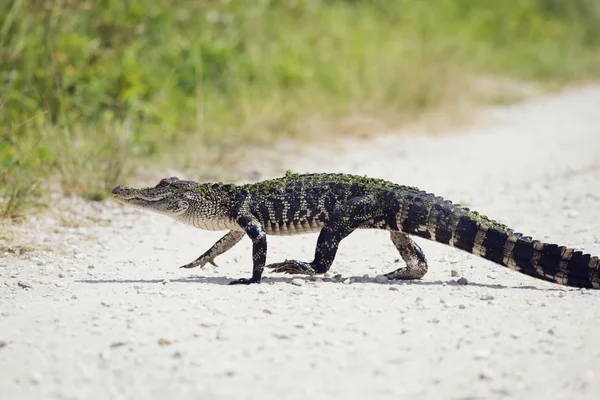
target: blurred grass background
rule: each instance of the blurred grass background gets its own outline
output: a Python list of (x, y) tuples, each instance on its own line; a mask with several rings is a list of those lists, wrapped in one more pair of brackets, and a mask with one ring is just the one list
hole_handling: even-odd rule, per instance
[(227, 153), (245, 146), (260, 146), (280, 137), (307, 138), (309, 121), (329, 121), (352, 115), (366, 115), (383, 119), (409, 119), (467, 95), (471, 79), (480, 76), (506, 77), (541, 84), (563, 85), (597, 79), (600, 74), (600, 1), (592, 0), (344, 0), (34, 0), (0, 1), (0, 216), (15, 218), (32, 209), (51, 181), (57, 181), (65, 191), (100, 200), (138, 166), (168, 161), (170, 168), (193, 167), (199, 171), (213, 163), (227, 167)]

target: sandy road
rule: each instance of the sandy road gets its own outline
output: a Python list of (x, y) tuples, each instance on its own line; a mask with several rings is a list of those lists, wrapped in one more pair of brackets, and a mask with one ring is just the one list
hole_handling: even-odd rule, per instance
[[(69, 209), (68, 217), (51, 214), (14, 229), (13, 235), (50, 251), (34, 251), (18, 257), (5, 254), (0, 260), (0, 399), (258, 399), (399, 398), (492, 399), (496, 398), (597, 399), (600, 392), (600, 291), (568, 289), (521, 275), (454, 249), (419, 239), (431, 265), (423, 281), (379, 284), (372, 278), (395, 268), (398, 257), (385, 232), (355, 232), (342, 243), (331, 274), (342, 274), (341, 280), (315, 282), (302, 278), (297, 286), (289, 276), (267, 275), (261, 285), (229, 287), (228, 280), (250, 274), (250, 244), (247, 239), (217, 260), (220, 268), (186, 271), (175, 268), (195, 258), (223, 234), (198, 231), (162, 217), (108, 203), (56, 202)], [(347, 141), (342, 152), (309, 150), (303, 158), (284, 157), (281, 167), (301, 171), (336, 171), (365, 174), (417, 186), (466, 205), (534, 237), (600, 255), (600, 86), (590, 86), (513, 107), (489, 110), (486, 124), (439, 138), (417, 135), (386, 136), (363, 143)], [(290, 258), (311, 259), (316, 239), (314, 235), (269, 239), (269, 262)], [(467, 286), (457, 285), (452, 269), (470, 282)]]

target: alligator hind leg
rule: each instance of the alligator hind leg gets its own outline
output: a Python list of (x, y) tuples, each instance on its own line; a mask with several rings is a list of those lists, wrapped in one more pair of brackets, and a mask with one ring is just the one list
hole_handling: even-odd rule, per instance
[(396, 231), (391, 231), (390, 236), (393, 243), (398, 250), (402, 258), (407, 265), (384, 275), (391, 279), (399, 279), (403, 280), (418, 279), (422, 278), (427, 272), (428, 268), (426, 259), (420, 247), (404, 233)]

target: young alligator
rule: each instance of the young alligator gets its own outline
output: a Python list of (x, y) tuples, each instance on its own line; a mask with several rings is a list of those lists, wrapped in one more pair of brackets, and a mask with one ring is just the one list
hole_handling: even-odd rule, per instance
[(533, 277), (567, 286), (600, 288), (600, 258), (561, 246), (539, 242), (475, 212), (413, 187), (401, 186), (385, 180), (342, 174), (295, 174), (288, 172), (284, 177), (251, 184), (239, 185), (216, 183), (200, 183), (172, 178), (163, 179), (154, 187), (137, 189), (120, 186), (113, 189), (113, 196), (123, 203), (169, 216), (178, 221), (204, 230), (230, 230), (198, 259), (180, 268), (202, 267), (231, 248), (247, 234), (252, 241), (253, 269), (252, 277), (235, 280), (230, 284), (247, 284), (260, 282), (265, 265), (267, 249), (266, 235), (288, 235), (319, 232), (314, 260), (310, 262), (290, 260), (265, 266), (277, 272), (300, 274), (322, 274), (328, 271), (335, 257), (340, 241), (357, 229), (381, 229), (390, 231), (391, 240), (407, 265), (385, 275), (390, 279), (418, 279), (424, 276), (428, 268), (426, 259), (420, 248), (408, 235), (414, 235), (457, 248)]

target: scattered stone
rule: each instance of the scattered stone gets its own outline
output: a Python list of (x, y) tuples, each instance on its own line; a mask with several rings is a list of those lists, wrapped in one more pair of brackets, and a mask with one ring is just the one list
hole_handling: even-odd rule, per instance
[(434, 318), (432, 319), (428, 322), (436, 324), (440, 322), (441, 321), (437, 318)]
[(274, 337), (278, 339), (285, 340), (290, 339), (291, 337), (289, 334), (275, 333), (274, 332), (273, 337)]
[(18, 281), (17, 283), (19, 287), (20, 287), (24, 289), (32, 289), (33, 287), (29, 283), (22, 281)]
[(481, 296), (480, 300), (487, 301), (489, 301), (494, 300), (494, 296), (487, 294), (482, 296)]
[(333, 279), (339, 280), (343, 277), (342, 276), (341, 274), (337, 274), (333, 276)]
[(550, 329), (546, 332), (550, 335), (554, 335), (555, 333), (553, 329), (552, 328)]
[(399, 289), (395, 286), (390, 286), (389, 290), (392, 291), (398, 291)]
[(489, 380), (493, 379), (494, 374), (492, 370), (488, 369), (483, 369), (479, 374), (479, 379), (482, 380)]
[(384, 283), (389, 282), (389, 278), (387, 276), (383, 275), (378, 275), (375, 277), (375, 281), (378, 283)]
[(467, 307), (463, 304), (459, 304), (458, 307), (460, 309), (464, 309)]
[(126, 345), (127, 343), (122, 341), (118, 341), (110, 344), (110, 348), (116, 348), (121, 347)]
[(459, 275), (458, 271), (454, 270), (451, 270), (450, 273), (451, 277), (458, 277)]
[(59, 278), (64, 278), (64, 274), (61, 272), (59, 272), (58, 275)]
[(164, 279), (162, 282), (163, 285), (165, 285), (171, 282), (170, 281), (169, 279)]
[(39, 373), (35, 372), (34, 372), (31, 377), (31, 383), (35, 385), (40, 385), (42, 381), (42, 377)]
[(346, 278), (343, 282), (343, 284), (348, 284), (352, 283), (352, 280), (350, 278)]
[(419, 303), (420, 302), (424, 301), (423, 300), (421, 297), (417, 296), (415, 300), (415, 302)]
[(306, 283), (305, 282), (303, 279), (297, 278), (295, 278), (291, 280), (291, 282), (292, 284), (298, 286), (302, 286)]
[(263, 313), (271, 315), (272, 314), (274, 313), (270, 310), (268, 309), (263, 309)]
[(460, 285), (466, 285), (468, 284), (468, 280), (466, 278), (462, 277), (458, 279), (457, 282)]
[(87, 268), (90, 269), (94, 269), (95, 268), (94, 265), (90, 264), (89, 264)]
[(164, 338), (160, 338), (158, 341), (158, 344), (162, 346), (166, 346), (172, 344), (172, 341), (168, 339)]
[(3, 348), (7, 346), (9, 344), (5, 341), (0, 341), (0, 348)]
[(445, 303), (445, 300), (444, 299), (440, 299), (440, 303), (443, 304)]
[(480, 360), (487, 359), (490, 355), (491, 354), (489, 350), (487, 349), (480, 349), (474, 354), (474, 358), (478, 360)]

